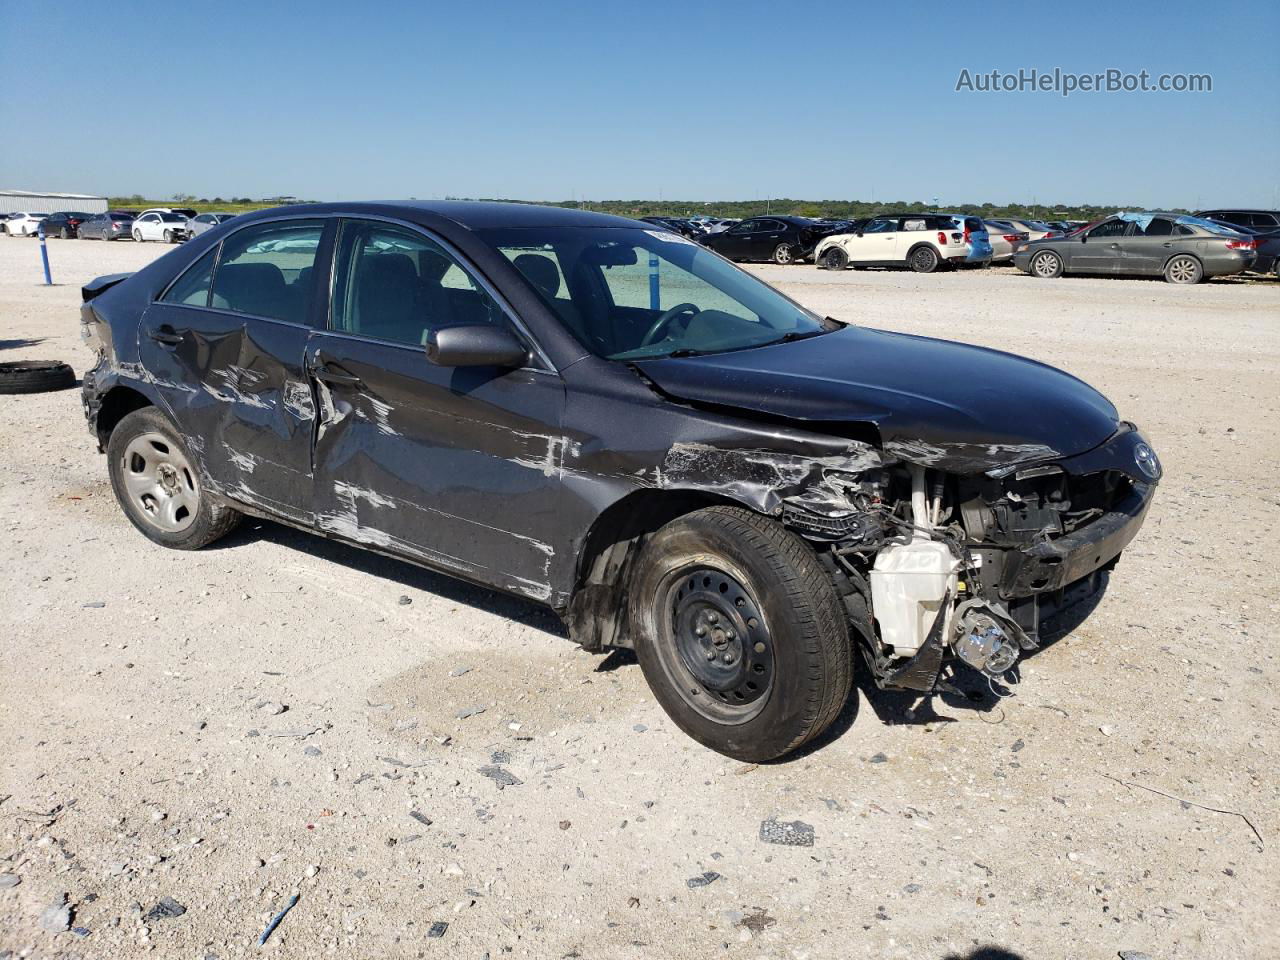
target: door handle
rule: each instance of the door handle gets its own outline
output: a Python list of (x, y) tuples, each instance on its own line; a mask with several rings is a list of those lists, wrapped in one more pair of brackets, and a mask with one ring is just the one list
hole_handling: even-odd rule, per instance
[(182, 335), (178, 334), (170, 327), (166, 325), (149, 333), (150, 338), (156, 342), (166, 346), (175, 346), (181, 343), (183, 339)]
[(323, 364), (312, 369), (312, 374), (316, 379), (332, 385), (355, 387), (362, 387), (362, 381), (357, 377), (351, 374), (338, 372)]
[(1165, 248), (1170, 248), (1172, 247), (1172, 243), (1170, 242), (1166, 242), (1161, 245)]

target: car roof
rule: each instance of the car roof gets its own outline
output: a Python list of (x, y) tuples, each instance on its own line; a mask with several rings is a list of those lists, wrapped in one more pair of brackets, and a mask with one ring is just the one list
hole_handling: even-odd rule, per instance
[(342, 214), (388, 216), (426, 225), (440, 217), (470, 230), (501, 228), (556, 227), (634, 227), (639, 221), (627, 218), (575, 209), (505, 201), (361, 201), (344, 203), (334, 202), (292, 205), (265, 209), (236, 217), (247, 222), (285, 215), (333, 216)]

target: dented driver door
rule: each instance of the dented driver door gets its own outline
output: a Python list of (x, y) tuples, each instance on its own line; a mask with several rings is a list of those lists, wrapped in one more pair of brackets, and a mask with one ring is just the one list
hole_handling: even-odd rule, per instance
[(560, 376), (534, 358), (522, 369), (439, 367), (428, 360), (423, 342), (432, 327), (472, 323), (511, 323), (490, 292), (441, 244), (414, 229), (377, 221), (345, 220), (341, 227), (328, 330), (311, 338), (306, 361), (318, 398), (315, 452), (317, 527), (338, 537), (414, 559), (465, 578), (552, 602), (552, 576), (563, 463), (568, 452), (560, 431), (565, 396)]

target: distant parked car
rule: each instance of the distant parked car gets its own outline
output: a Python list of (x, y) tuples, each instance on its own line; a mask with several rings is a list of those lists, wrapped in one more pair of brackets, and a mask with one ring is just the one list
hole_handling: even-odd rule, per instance
[(959, 214), (880, 214), (864, 222), (855, 222), (855, 231), (832, 235), (823, 240), (815, 251), (815, 262), (822, 268), (840, 270), (850, 267), (886, 266), (909, 267), (915, 272), (929, 273), (941, 266), (988, 265), (994, 255), (985, 223), (978, 217)]
[(1015, 232), (1020, 232), (1028, 234), (1028, 240), (1036, 240), (1065, 232), (1043, 221), (1031, 220), (1024, 220), (1005, 218), (996, 218), (988, 221)]
[(772, 261), (781, 265), (803, 260), (811, 256), (820, 240), (832, 231), (830, 225), (806, 218), (793, 216), (772, 216), (747, 219), (720, 233), (708, 235), (702, 238), (703, 245), (733, 261)]
[(1255, 258), (1253, 264), (1247, 268), (1248, 272), (1265, 275), (1274, 272), (1280, 259), (1280, 226), (1269, 229), (1238, 225), (1222, 224), (1233, 230), (1253, 238), (1255, 245)]
[(198, 214), (194, 209), (188, 208), (180, 208), (159, 207), (155, 208), (149, 208), (136, 215), (139, 219), (149, 213), (171, 213), (180, 215), (184, 219), (189, 219), (194, 217)]
[(135, 241), (158, 240), (168, 243), (176, 243), (188, 238), (187, 218), (179, 213), (164, 213), (149, 211), (136, 218), (132, 226), (132, 235)]
[(116, 211), (94, 215), (79, 225), (78, 234), (80, 239), (114, 240), (131, 237), (132, 226), (135, 218), (130, 214)]
[(683, 218), (651, 216), (640, 218), (642, 222), (646, 222), (669, 230), (687, 238), (696, 239), (703, 235), (703, 231), (690, 221)]
[(1079, 273), (1163, 276), (1169, 283), (1194, 284), (1207, 277), (1235, 274), (1250, 268), (1255, 258), (1256, 244), (1252, 237), (1212, 221), (1173, 213), (1147, 212), (1117, 214), (1068, 236), (1048, 238), (1029, 243), (1014, 256), (1017, 268), (1039, 278), (1055, 278), (1067, 273)]
[(1011, 264), (1015, 251), (1030, 240), (1028, 233), (1015, 230), (1012, 225), (1001, 221), (985, 220), (992, 251), (991, 263)]
[(61, 239), (71, 239), (77, 236), (79, 226), (93, 215), (82, 212), (58, 212), (50, 214), (44, 219), (43, 226), (44, 233), (48, 237), (57, 237)]
[(1280, 229), (1280, 211), (1237, 209), (1216, 209), (1197, 212), (1196, 216), (1205, 219), (1224, 222), (1234, 225), (1247, 226), (1267, 230)]
[(187, 224), (190, 236), (194, 237), (234, 217), (235, 213), (219, 213), (215, 212), (200, 214), (190, 219)]
[(6, 232), (13, 236), (36, 236), (40, 224), (46, 218), (47, 214), (23, 212), (17, 212), (9, 215), (9, 219), (5, 222)]

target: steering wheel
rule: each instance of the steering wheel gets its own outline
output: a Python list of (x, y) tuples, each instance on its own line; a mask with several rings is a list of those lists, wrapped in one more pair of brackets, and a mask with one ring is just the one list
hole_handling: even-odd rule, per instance
[(641, 341), (640, 346), (647, 346), (657, 341), (659, 335), (672, 320), (684, 313), (689, 313), (691, 317), (702, 311), (694, 304), (685, 302), (678, 304), (664, 312), (656, 319)]

